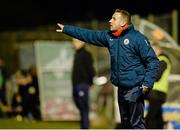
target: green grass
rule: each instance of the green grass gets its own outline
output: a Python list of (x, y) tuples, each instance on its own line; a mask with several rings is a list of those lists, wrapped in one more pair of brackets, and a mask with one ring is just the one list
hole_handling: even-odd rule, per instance
[[(8, 119), (0, 119), (0, 129), (80, 129), (80, 123), (77, 121), (31, 121), (25, 120), (21, 121), (17, 121), (16, 118), (10, 118)], [(107, 129), (111, 128), (112, 130), (112, 124), (110, 122), (112, 121), (109, 121), (102, 117), (99, 117), (92, 121), (91, 121), (90, 125), (90, 129)]]
[(0, 119), (0, 129), (77, 129), (81, 128), (79, 126), (79, 122), (63, 121), (17, 121), (17, 120), (13, 118), (11, 119)]

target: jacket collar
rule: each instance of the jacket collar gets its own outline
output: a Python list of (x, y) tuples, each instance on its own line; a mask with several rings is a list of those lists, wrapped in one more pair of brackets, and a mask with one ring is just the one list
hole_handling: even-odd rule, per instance
[(111, 32), (111, 35), (116, 38), (120, 37), (121, 35), (130, 30), (134, 29), (134, 26), (131, 24), (127, 25), (126, 25), (121, 29), (120, 29), (115, 32)]

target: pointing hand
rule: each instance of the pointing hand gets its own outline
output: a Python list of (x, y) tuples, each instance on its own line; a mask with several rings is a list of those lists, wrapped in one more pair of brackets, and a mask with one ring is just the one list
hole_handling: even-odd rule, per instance
[(64, 25), (63, 25), (59, 23), (57, 23), (58, 27), (58, 29), (56, 29), (56, 32), (63, 32)]

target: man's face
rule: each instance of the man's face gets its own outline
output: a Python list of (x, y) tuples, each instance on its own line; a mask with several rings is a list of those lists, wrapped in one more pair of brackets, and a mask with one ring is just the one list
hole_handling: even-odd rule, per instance
[(118, 31), (116, 30), (123, 28), (121, 27), (125, 25), (125, 24), (122, 18), (121, 14), (122, 13), (116, 12), (111, 16), (113, 17), (109, 20), (110, 26), (110, 31)]

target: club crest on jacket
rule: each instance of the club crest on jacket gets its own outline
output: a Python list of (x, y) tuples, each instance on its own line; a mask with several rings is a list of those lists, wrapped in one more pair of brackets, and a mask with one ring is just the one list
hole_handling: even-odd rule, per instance
[(129, 39), (125, 39), (124, 41), (124, 45), (128, 45), (129, 43)]

